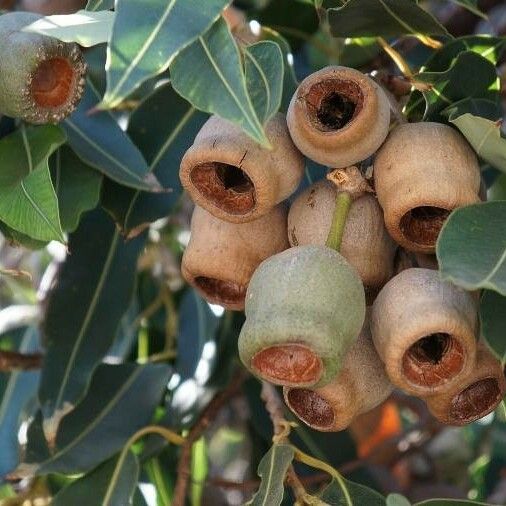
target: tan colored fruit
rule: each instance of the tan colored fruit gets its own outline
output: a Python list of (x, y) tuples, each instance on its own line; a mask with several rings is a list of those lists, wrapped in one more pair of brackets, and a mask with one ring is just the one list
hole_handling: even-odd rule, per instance
[(292, 143), (287, 130), (285, 118), (282, 114), (276, 114), (266, 126), (266, 134), (272, 146), (271, 150), (262, 147), (243, 132), (241, 128), (217, 116), (213, 116), (207, 121), (182, 159), (180, 171), (180, 177), (182, 184), (196, 203), (218, 218), (235, 223), (242, 223), (255, 220), (266, 214), (276, 205), (284, 200), (294, 192), (303, 176), (304, 166), (304, 159)]
[(393, 388), (385, 372), (384, 365), (378, 356), (373, 344), (367, 322), (364, 326), (360, 335), (347, 354), (340, 372), (330, 383), (318, 389), (296, 388), (285, 387), (283, 390), (285, 402), (294, 414), (312, 428), (321, 431), (338, 431), (346, 429), (358, 415), (371, 410), (383, 402), (390, 394)]
[(387, 137), (390, 119), (390, 105), (382, 89), (371, 79), (359, 71), (351, 68), (336, 66), (331, 66), (320, 70), (305, 78), (299, 86), (292, 99), (287, 114), (287, 121), (291, 136), (296, 146), (309, 158), (321, 164), (332, 167), (346, 167), (370, 157), (380, 146)]
[(386, 226), (392, 237), (407, 250), (433, 254), (440, 230), (451, 210), (478, 202), (480, 189), (480, 172), (476, 155), (461, 134), (451, 127), (438, 123), (424, 122), (423, 123), (403, 124), (393, 130), (377, 154), (374, 163), (374, 182), (379, 202), (383, 209)]
[(19, 0), (16, 6), (17, 10), (31, 12), (41, 14), (45, 16), (47, 15), (62, 14), (69, 14), (77, 12), (77, 11), (86, 7), (87, 0)]
[[(373, 195), (366, 194), (353, 202), (347, 217), (340, 252), (358, 272), (364, 284), (367, 295), (374, 296), (377, 292), (393, 275), (395, 253), (397, 246), (388, 234), (384, 225), (382, 210)], [(288, 217), (288, 233), (290, 244), (294, 246), (310, 244), (325, 244), (331, 225), (336, 203), (337, 188), (330, 181), (322, 180), (312, 185), (299, 195), (291, 206)]]
[(477, 345), (478, 317), (477, 299), (474, 295), (440, 279), (439, 272), (427, 269), (411, 268), (401, 272), (385, 285), (374, 302), (371, 319), (371, 329), (375, 346), (386, 367), (387, 372), (392, 382), (406, 392), (421, 396), (450, 390), (464, 378), (474, 366)]
[(261, 262), (267, 258), (288, 248), (286, 228), (287, 212), (285, 205), (280, 204), (258, 220), (242, 224), (235, 224), (219, 220), (203, 209), (197, 206), (194, 211), (191, 226), (191, 237), (182, 259), (182, 273), (185, 279), (200, 292), (207, 301), (232, 310), (243, 310), (246, 291), (252, 274)]

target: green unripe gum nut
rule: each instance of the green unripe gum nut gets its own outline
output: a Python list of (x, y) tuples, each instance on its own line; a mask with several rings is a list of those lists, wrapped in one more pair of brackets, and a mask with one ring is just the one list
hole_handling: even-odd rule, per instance
[(255, 272), (250, 282), (246, 296), (246, 320), (239, 337), (239, 355), (245, 366), (254, 374), (274, 384), (288, 386), (324, 386), (339, 372), (346, 353), (360, 333), (365, 317), (365, 298), (363, 285), (357, 273), (339, 253), (325, 246), (309, 245), (289, 249), (264, 261)]
[(82, 95), (85, 83), (86, 66), (78, 45), (62, 42), (54, 38), (29, 32), (23, 32), (22, 29), (40, 19), (40, 15), (23, 12), (14, 12), (0, 16), (0, 113), (11, 117), (20, 118), (28, 122), (37, 124), (58, 123), (73, 112)]

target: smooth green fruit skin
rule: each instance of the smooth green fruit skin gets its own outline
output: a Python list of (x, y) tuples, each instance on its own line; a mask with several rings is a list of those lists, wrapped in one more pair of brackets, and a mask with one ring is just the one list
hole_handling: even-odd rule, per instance
[(13, 12), (0, 16), (0, 113), (15, 118), (20, 118), (31, 123), (39, 123), (56, 122), (64, 118), (56, 117), (48, 118), (46, 114), (38, 112), (29, 93), (29, 84), (33, 73), (44, 58), (48, 56), (63, 56), (70, 55), (78, 51), (78, 45), (65, 43), (54, 38), (26, 32), (20, 30), (44, 16), (25, 12)]
[(264, 261), (255, 272), (250, 282), (246, 296), (246, 321), (241, 331), (238, 344), (240, 357), (245, 366), (251, 370), (250, 360), (256, 353), (269, 346), (294, 342), (306, 344), (322, 359), (324, 369), (321, 379), (315, 386), (320, 387), (330, 382), (340, 370), (345, 355), (360, 333), (365, 317), (366, 304), (363, 285), (356, 271), (339, 253), (325, 246), (309, 245), (289, 249)]

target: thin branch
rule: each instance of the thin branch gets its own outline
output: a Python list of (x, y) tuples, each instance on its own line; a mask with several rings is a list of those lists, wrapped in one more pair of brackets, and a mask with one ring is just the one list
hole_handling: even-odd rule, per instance
[(33, 354), (24, 354), (16, 352), (6, 351), (2, 350), (0, 353), (0, 372), (12, 372), (18, 370), (32, 370), (41, 368), (43, 356), (39, 353)]

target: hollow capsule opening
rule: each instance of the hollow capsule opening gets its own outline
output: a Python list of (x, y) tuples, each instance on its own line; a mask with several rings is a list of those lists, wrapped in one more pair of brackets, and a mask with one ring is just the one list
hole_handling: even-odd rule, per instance
[(334, 422), (334, 411), (331, 405), (324, 398), (314, 391), (308, 389), (298, 388), (291, 388), (287, 394), (287, 400), (291, 410), (303, 421), (308, 425), (316, 429), (322, 430), (330, 428)]
[(240, 304), (244, 303), (247, 287), (237, 283), (204, 276), (195, 277), (195, 283), (200, 289), (209, 299), (225, 305), (234, 304)]
[(72, 88), (74, 77), (74, 70), (72, 65), (66, 58), (56, 57), (44, 61), (39, 65), (32, 76), (31, 87), (32, 98), (39, 107), (48, 108), (53, 108), (60, 107), (68, 102), (71, 98)]
[(337, 79), (327, 79), (314, 84), (303, 98), (306, 104), (310, 117), (315, 127), (320, 130), (329, 132), (339, 130), (345, 127), (355, 118), (362, 108), (364, 99), (363, 94), (359, 85), (353, 81)]
[(251, 365), (254, 370), (260, 377), (278, 385), (293, 386), (309, 386), (318, 382), (323, 371), (323, 365), (321, 359), (312, 349), (305, 345), (301, 344), (281, 344), (268, 347), (261, 350), (254, 355), (251, 361)]
[(434, 387), (443, 384), (460, 373), (464, 365), (464, 356), (461, 344), (452, 336), (446, 333), (435, 333), (423, 337), (415, 342), (406, 352), (403, 357), (403, 372), (406, 378), (413, 384), (425, 387)]
[(452, 400), (449, 414), (452, 421), (463, 424), (468, 423), (483, 417), (496, 408), (502, 398), (502, 393), (497, 379), (493, 377), (488, 377), (475, 382), (456, 395)]
[(192, 169), (190, 177), (193, 184), (200, 193), (209, 201), (226, 212), (233, 214), (245, 214), (253, 209), (256, 203), (256, 196), (255, 187), (252, 181), (244, 171), (238, 167), (229, 164), (218, 162), (208, 162), (196, 166)]
[(410, 242), (423, 246), (433, 246), (435, 245), (441, 229), (450, 212), (449, 210), (443, 208), (431, 206), (421, 206), (412, 209), (401, 218), (400, 227), (402, 233)]

